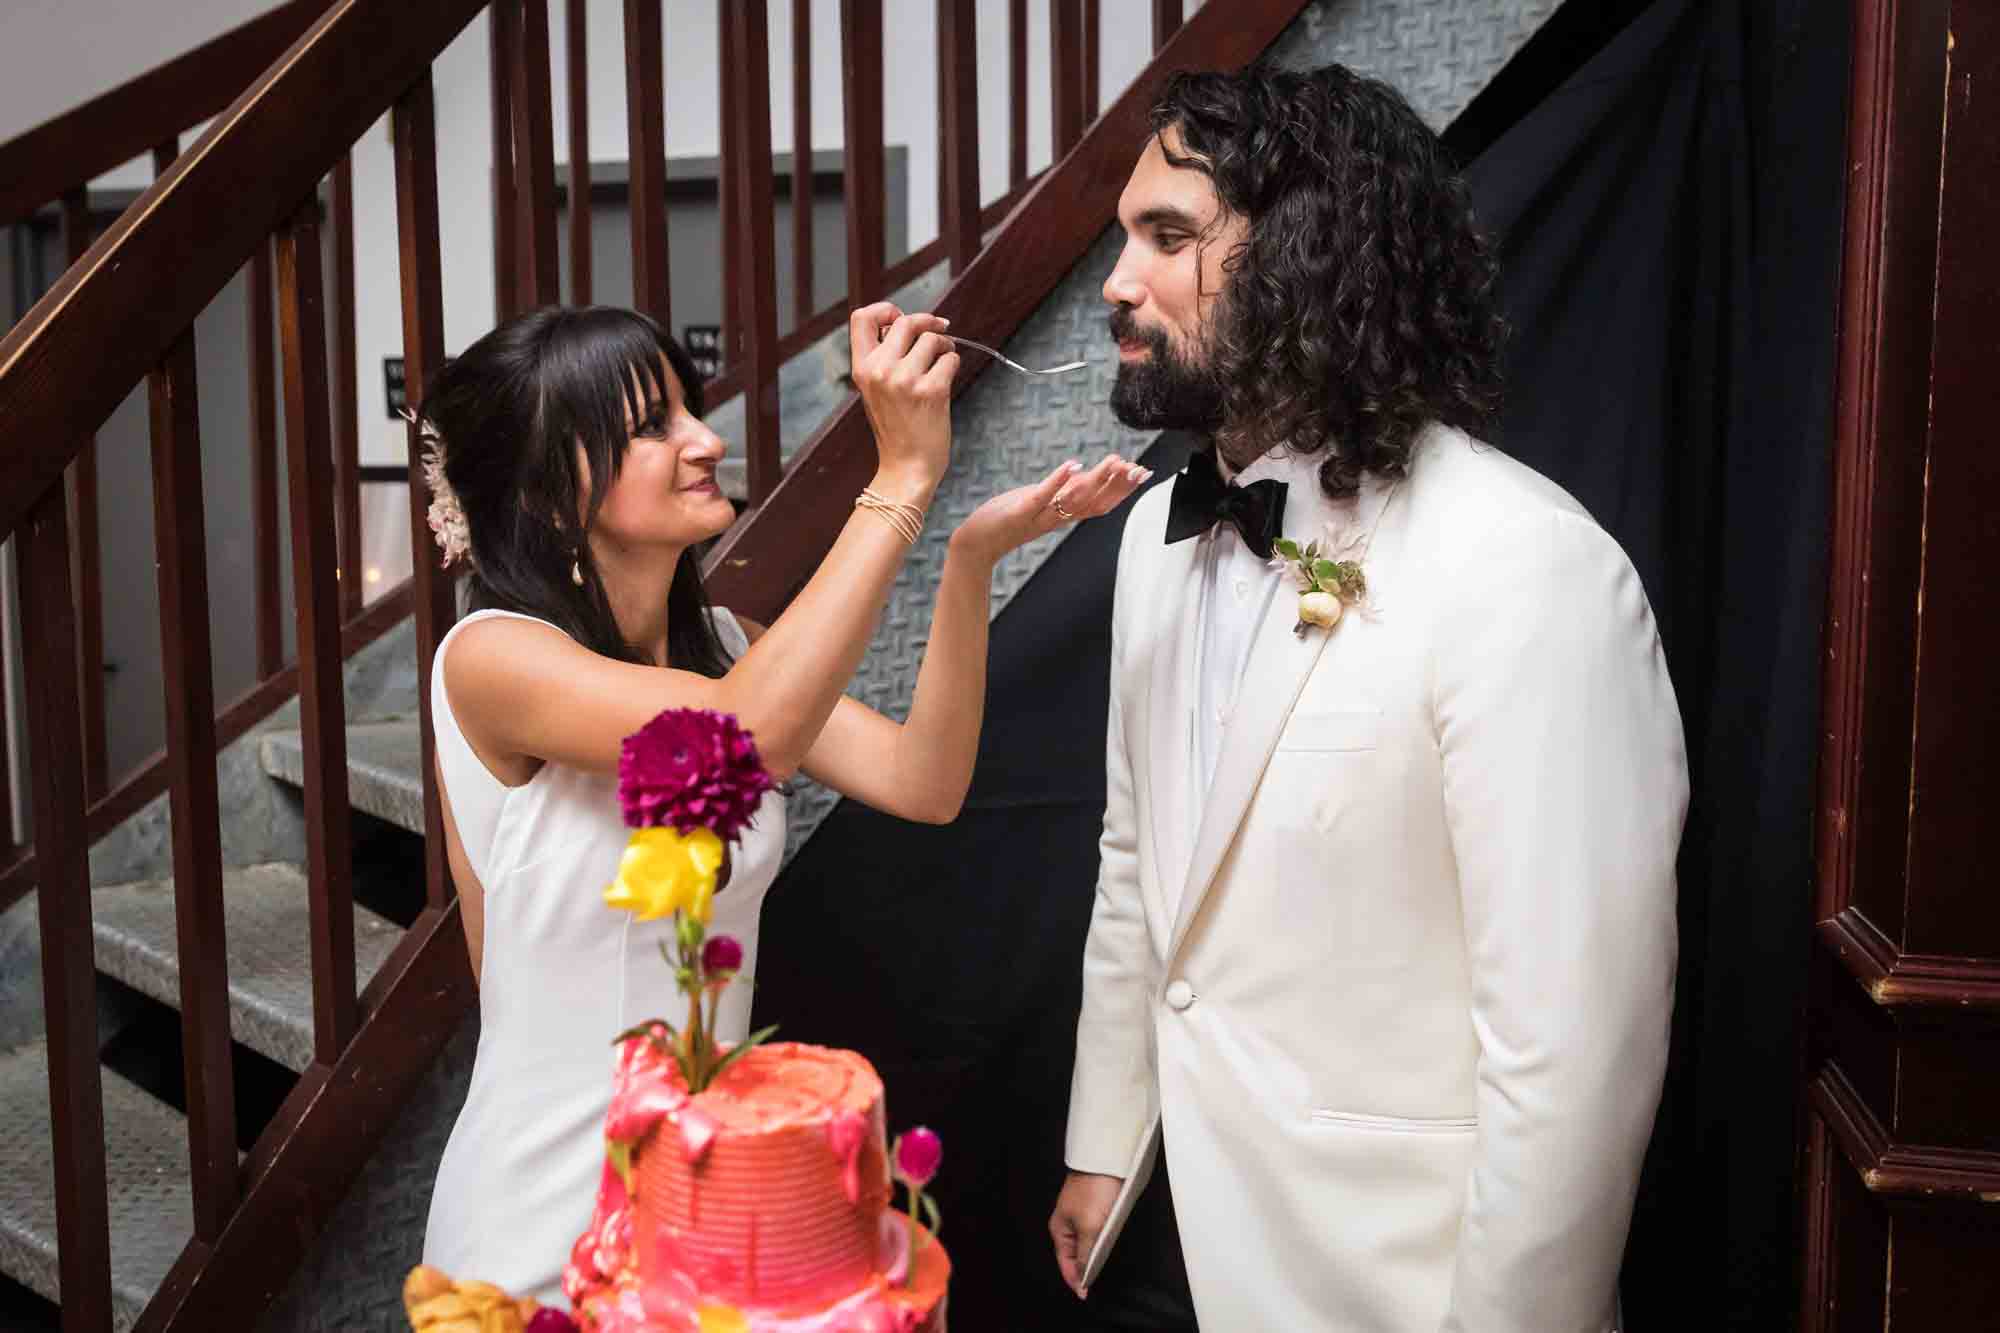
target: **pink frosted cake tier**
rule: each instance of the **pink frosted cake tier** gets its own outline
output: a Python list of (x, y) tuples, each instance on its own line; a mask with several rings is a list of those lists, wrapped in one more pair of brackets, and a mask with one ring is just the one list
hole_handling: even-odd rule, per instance
[(742, 1330), (752, 1333), (942, 1333), (949, 1264), (941, 1245), (921, 1233), (913, 1280), (909, 1280), (907, 1219), (891, 1209), (881, 1080), (857, 1053), (779, 1042), (749, 1051), (698, 1096), (690, 1098), (673, 1058), (641, 1037), (621, 1044), (605, 1136), (612, 1156), (629, 1151), (631, 1187), (608, 1160), (591, 1230), (578, 1240), (565, 1273), (565, 1290), (582, 1325), (593, 1333)]

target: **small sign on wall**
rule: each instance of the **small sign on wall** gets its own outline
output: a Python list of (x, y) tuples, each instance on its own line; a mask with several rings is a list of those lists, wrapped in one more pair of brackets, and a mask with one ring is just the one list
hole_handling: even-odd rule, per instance
[(683, 328), (682, 341), (702, 379), (713, 379), (720, 373), (722, 366), (722, 331), (720, 325), (688, 325)]
[(388, 419), (399, 420), (407, 405), (405, 362), (403, 356), (384, 356), (385, 395)]

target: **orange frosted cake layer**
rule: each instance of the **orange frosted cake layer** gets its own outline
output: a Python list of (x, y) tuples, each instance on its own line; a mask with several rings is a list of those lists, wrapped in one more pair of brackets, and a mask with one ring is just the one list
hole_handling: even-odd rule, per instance
[[(689, 1098), (677, 1066), (662, 1044), (634, 1037), (621, 1045), (606, 1133), (610, 1154), (591, 1229), (578, 1239), (565, 1273), (564, 1288), (588, 1333), (662, 1333), (726, 1328), (751, 1333), (944, 1333), (949, 1262), (941, 1244), (891, 1209), (881, 1080), (858, 1053), (779, 1042), (747, 1052), (702, 1093)], [(629, 1157), (629, 1178), (617, 1169)]]
[(697, 1159), (659, 1139), (648, 1145), (635, 1166), (637, 1256), (642, 1277), (684, 1275), (702, 1295), (737, 1305), (767, 1308), (822, 1304), (865, 1283), (876, 1270), (880, 1245), (878, 1220), (888, 1202), (889, 1185), (883, 1149), (883, 1088), (866, 1060), (853, 1052), (777, 1043), (748, 1053), (693, 1102), (715, 1122), (714, 1139)]

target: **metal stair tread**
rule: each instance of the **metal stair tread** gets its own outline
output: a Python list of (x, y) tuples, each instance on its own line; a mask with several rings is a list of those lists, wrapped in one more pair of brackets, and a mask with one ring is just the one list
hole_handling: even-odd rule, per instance
[[(119, 1333), (131, 1329), (193, 1233), (186, 1122), (177, 1111), (107, 1069), (102, 1074), (114, 1327)], [(0, 1052), (0, 1160), (8, 1165), (0, 1174), (0, 1271), (50, 1300), (60, 1300), (51, 1116), (48, 1101), (48, 1053), (45, 1043), (38, 1041)]]
[[(308, 882), (302, 869), (284, 862), (224, 870), (224, 908), (232, 1036), (295, 1072), (303, 1072), (313, 1060), (313, 1039)], [(172, 879), (99, 888), (91, 895), (97, 969), (170, 1006), (179, 1008), (178, 947)], [(359, 905), (355, 907), (356, 985), (366, 985), (404, 935), (401, 928)]]
[[(409, 716), (350, 724), (346, 729), (350, 805), (413, 833), (423, 833), (423, 801), (421, 743), (418, 718)], [(275, 730), (265, 734), (260, 745), (260, 761), (266, 775), (302, 788), (304, 780), (303, 734), (296, 730)]]

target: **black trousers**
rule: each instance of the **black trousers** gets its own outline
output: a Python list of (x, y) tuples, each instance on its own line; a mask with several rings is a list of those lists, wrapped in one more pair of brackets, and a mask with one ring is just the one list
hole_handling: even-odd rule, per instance
[(1136, 1203), (1104, 1267), (1071, 1327), (1079, 1333), (1198, 1333), (1174, 1210), (1163, 1143), (1152, 1178)]

